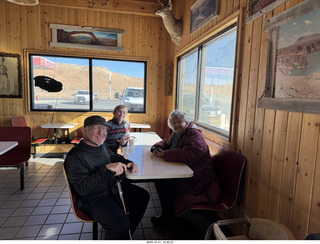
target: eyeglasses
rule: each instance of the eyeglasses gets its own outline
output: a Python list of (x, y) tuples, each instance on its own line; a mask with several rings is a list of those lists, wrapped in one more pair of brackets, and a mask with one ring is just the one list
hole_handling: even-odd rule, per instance
[(106, 126), (88, 126), (96, 132), (100, 131), (104, 132), (108, 131), (107, 130)]

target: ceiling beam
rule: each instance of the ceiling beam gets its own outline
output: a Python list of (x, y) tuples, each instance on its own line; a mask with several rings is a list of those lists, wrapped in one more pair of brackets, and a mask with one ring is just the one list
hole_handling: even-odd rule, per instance
[[(152, 0), (108, 0), (110, 1), (102, 0), (44, 0), (40, 0), (40, 5), (47, 5), (61, 7), (61, 6), (71, 8), (85, 9), (89, 9), (109, 12), (113, 12), (129, 14), (142, 15), (157, 17), (154, 12), (161, 7), (158, 1)], [(108, 6), (102, 6), (108, 2), (109, 2)], [(91, 6), (90, 4), (91, 1)]]

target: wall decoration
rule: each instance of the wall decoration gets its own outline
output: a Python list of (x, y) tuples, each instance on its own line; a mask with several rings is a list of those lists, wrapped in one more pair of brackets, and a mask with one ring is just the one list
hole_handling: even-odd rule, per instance
[(270, 40), (265, 92), (258, 102), (258, 107), (300, 112), (315, 113), (320, 114), (320, 51), (320, 1), (316, 0), (306, 0), (299, 4), (264, 22), (264, 31), (269, 31), (269, 36)]
[(288, 0), (249, 0), (248, 6), (248, 17), (246, 20), (247, 23), (257, 18), (275, 8), (280, 5), (286, 2)]
[(221, 0), (199, 0), (191, 7), (190, 20), (190, 33), (192, 33), (204, 25), (210, 20), (219, 15), (219, 1)]
[(50, 28), (52, 29), (52, 42), (50, 42), (50, 45), (56, 47), (63, 47), (74, 48), (91, 49), (108, 50), (115, 51), (124, 51), (124, 48), (121, 47), (121, 35), (126, 32), (123, 30), (110, 29), (96, 28), (76, 26), (50, 24)]
[(22, 98), (21, 73), (21, 64), (20, 55), (16, 54), (5, 53), (1, 52), (0, 55), (0, 97), (7, 98)]

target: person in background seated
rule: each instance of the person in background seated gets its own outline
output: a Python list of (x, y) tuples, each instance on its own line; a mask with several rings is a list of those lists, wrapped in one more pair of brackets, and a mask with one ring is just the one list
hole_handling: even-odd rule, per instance
[(170, 115), (168, 119), (168, 125), (172, 130), (168, 138), (153, 145), (151, 150), (155, 156), (161, 157), (168, 161), (172, 161), (185, 163), (195, 172), (192, 178), (161, 180), (154, 181), (157, 190), (162, 208), (162, 215), (151, 218), (151, 222), (156, 226), (163, 226), (169, 223), (176, 216), (182, 214), (191, 204), (199, 204), (214, 203), (218, 201), (220, 196), (220, 190), (213, 166), (209, 149), (201, 132), (190, 120), (187, 114), (178, 110), (174, 110)]
[(126, 115), (128, 110), (127, 106), (123, 105), (119, 105), (114, 108), (113, 116), (114, 114), (114, 116), (111, 120), (107, 121), (107, 135), (106, 142), (110, 149), (115, 153), (117, 153), (117, 151), (120, 145), (123, 147), (127, 146), (127, 144), (129, 136), (130, 128), (130, 124), (128, 120), (125, 120)]
[(132, 234), (140, 222), (146, 210), (150, 197), (147, 191), (137, 186), (124, 181), (121, 182), (124, 201), (128, 208), (130, 214), (126, 215), (119, 194), (117, 183), (125, 171), (130, 170), (133, 172), (138, 172), (138, 166), (133, 162), (111, 151), (105, 142), (107, 130), (107, 124), (104, 118), (97, 116), (91, 116), (85, 119), (83, 130), (84, 138), (73, 148), (68, 153), (65, 160), (65, 167), (67, 176), (71, 186), (77, 196), (77, 207), (91, 218), (101, 224), (106, 232), (105, 239), (118, 240), (125, 240), (130, 239), (129, 228)]

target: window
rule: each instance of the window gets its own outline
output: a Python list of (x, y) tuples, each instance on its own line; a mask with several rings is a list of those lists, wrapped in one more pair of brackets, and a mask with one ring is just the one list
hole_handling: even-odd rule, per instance
[(189, 52), (178, 59), (177, 107), (181, 110), (187, 113), (190, 118), (197, 124), (225, 136), (229, 136), (232, 105), (233, 88), (236, 51), (237, 27), (233, 25), (204, 43), (195, 49)]
[(115, 60), (81, 57), (67, 57), (33, 54), (29, 54), (30, 70), (30, 102), (32, 111), (95, 111), (108, 112), (113, 111), (114, 107), (120, 104), (124, 104), (128, 106), (128, 111), (134, 113), (145, 113), (146, 63), (145, 61), (137, 61)]

